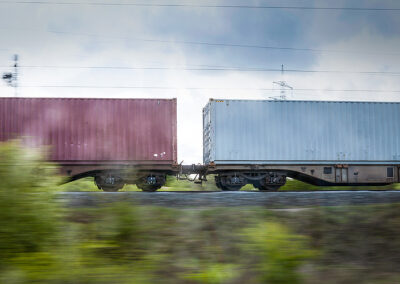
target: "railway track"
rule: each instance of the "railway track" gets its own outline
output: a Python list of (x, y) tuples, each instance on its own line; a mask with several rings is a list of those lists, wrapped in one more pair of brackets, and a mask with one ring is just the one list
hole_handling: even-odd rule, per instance
[(400, 203), (400, 191), (329, 191), (307, 192), (269, 192), (271, 193), (249, 191), (229, 192), (190, 192), (186, 191), (174, 192), (157, 192), (153, 193), (141, 192), (118, 192), (114, 193), (96, 192), (62, 192), (57, 195), (57, 199), (65, 203), (66, 206), (71, 207), (97, 206), (103, 204), (122, 201), (134, 204), (171, 207), (222, 207), (245, 206), (259, 206), (269, 208), (324, 206), (363, 205), (373, 204)]

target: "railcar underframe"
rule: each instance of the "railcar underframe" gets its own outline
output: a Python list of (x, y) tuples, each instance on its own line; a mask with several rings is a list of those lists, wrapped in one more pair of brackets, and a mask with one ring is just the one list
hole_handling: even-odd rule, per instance
[(143, 162), (129, 163), (112, 163), (106, 162), (98, 164), (82, 163), (77, 162), (73, 163), (63, 163), (61, 169), (62, 174), (69, 177), (69, 181), (71, 181), (86, 177), (93, 177), (98, 188), (107, 191), (117, 191), (122, 188), (125, 184), (135, 184), (144, 191), (153, 192), (165, 185), (167, 175), (176, 175), (179, 171), (179, 165), (168, 163), (160, 163), (154, 164), (150, 162), (144, 161)]
[(215, 175), (216, 186), (223, 190), (238, 190), (246, 184), (250, 184), (262, 191), (275, 191), (285, 184), (288, 177), (314, 185), (323, 186), (374, 186), (387, 185), (400, 182), (400, 166), (387, 164), (377, 165), (336, 164), (314, 165), (316, 164), (293, 165), (242, 165), (230, 164), (224, 165), (212, 163), (205, 168), (204, 176), (212, 174)]
[(167, 175), (190, 174), (196, 174), (204, 181), (208, 175), (214, 175), (216, 185), (220, 190), (230, 191), (239, 190), (248, 183), (262, 191), (276, 191), (286, 183), (287, 177), (302, 181), (313, 185), (324, 186), (374, 186), (387, 185), (400, 182), (400, 166), (387, 164), (377, 165), (333, 164), (276, 165), (230, 164), (223, 165), (212, 163), (208, 165), (180, 165), (167, 163), (161, 164), (154, 164), (150, 162), (124, 163), (113, 163), (95, 164), (74, 162), (76, 163), (64, 163), (61, 169), (63, 174), (69, 177), (71, 181), (85, 177), (93, 177), (98, 188), (107, 191), (116, 191), (120, 189), (126, 184), (135, 184), (144, 191), (155, 191), (165, 185)]

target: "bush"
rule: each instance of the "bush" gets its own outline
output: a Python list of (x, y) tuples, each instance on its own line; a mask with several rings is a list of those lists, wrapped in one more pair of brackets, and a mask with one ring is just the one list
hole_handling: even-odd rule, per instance
[(53, 164), (44, 161), (44, 152), (39, 149), (25, 148), (19, 141), (13, 141), (0, 144), (0, 283), (139, 283), (148, 282), (148, 270), (152, 267), (152, 261), (146, 258), (142, 232), (137, 222), (138, 218), (135, 214), (135, 206), (120, 204), (93, 210), (89, 209), (73, 210), (62, 209), (54, 198), (54, 194), (61, 179), (57, 174), (57, 167)]
[(41, 158), (43, 153), (38, 150), (30, 150), (23, 148), (19, 142), (14, 141), (0, 144), (0, 249), (0, 269), (9, 263), (11, 258), (23, 253), (32, 253), (41, 251), (57, 239), (58, 218), (59, 211), (55, 205), (48, 200), (52, 197), (51, 192), (55, 189), (59, 179), (55, 176), (56, 168), (54, 165), (44, 162)]
[(292, 284), (301, 282), (300, 274), (298, 270), (306, 261), (314, 256), (316, 253), (308, 249), (306, 243), (307, 239), (300, 235), (293, 234), (285, 226), (272, 222), (265, 222), (251, 228), (245, 229), (244, 234), (248, 242), (244, 246), (255, 258), (251, 267), (254, 267), (255, 273), (258, 277), (259, 283), (288, 283)]

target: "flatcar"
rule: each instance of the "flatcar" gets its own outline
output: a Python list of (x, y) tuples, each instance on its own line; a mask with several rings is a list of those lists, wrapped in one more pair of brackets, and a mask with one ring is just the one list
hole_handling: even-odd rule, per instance
[(116, 191), (120, 189), (127, 183), (135, 184), (144, 191), (154, 191), (165, 185), (166, 175), (171, 175), (177, 173), (177, 130), (176, 99), (92, 99), (70, 98), (0, 98), (0, 141), (21, 138), (25, 144), (34, 146), (49, 145), (50, 151), (49, 160), (55, 162), (61, 166), (61, 172), (72, 180), (92, 176), (99, 189), (106, 191)]
[(297, 101), (241, 100), (211, 99), (203, 110), (203, 159), (206, 166), (206, 174), (214, 174), (217, 187), (223, 190), (238, 190), (248, 183), (262, 191), (275, 191), (285, 184), (287, 176), (292, 178), (316, 185), (329, 186), (353, 185), (357, 186), (368, 185), (385, 185), (400, 182), (400, 128), (397, 124), (400, 120), (400, 103), (372, 102)]
[(178, 165), (177, 160), (177, 124), (176, 99), (104, 99), (62, 98), (0, 98), (0, 141), (21, 138), (26, 145), (37, 146), (48, 145), (50, 150), (49, 160), (59, 164), (63, 174), (74, 180), (85, 177), (93, 177), (98, 188), (107, 191), (117, 191), (127, 184), (135, 184), (144, 191), (155, 191), (165, 184), (167, 175), (198, 174), (201, 180), (213, 174), (217, 188), (228, 191), (237, 190), (249, 183), (262, 191), (275, 191), (285, 184), (288, 177), (316, 185), (385, 185), (400, 182), (400, 129), (397, 125), (400, 120), (400, 103), (370, 102), (237, 100), (211, 99), (203, 110), (203, 165)]

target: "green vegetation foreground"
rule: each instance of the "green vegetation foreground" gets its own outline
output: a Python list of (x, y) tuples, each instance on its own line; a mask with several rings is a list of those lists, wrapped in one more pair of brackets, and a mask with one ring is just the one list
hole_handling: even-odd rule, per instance
[(179, 210), (153, 207), (133, 206), (129, 204), (114, 204), (95, 209), (91, 208), (67, 209), (53, 199), (54, 190), (60, 181), (56, 166), (43, 161), (41, 151), (26, 149), (16, 142), (0, 144), (0, 283), (11, 283), (322, 283), (395, 283), (400, 281), (400, 205), (365, 207), (317, 208), (303, 210), (275, 211), (245, 208), (187, 209)]

